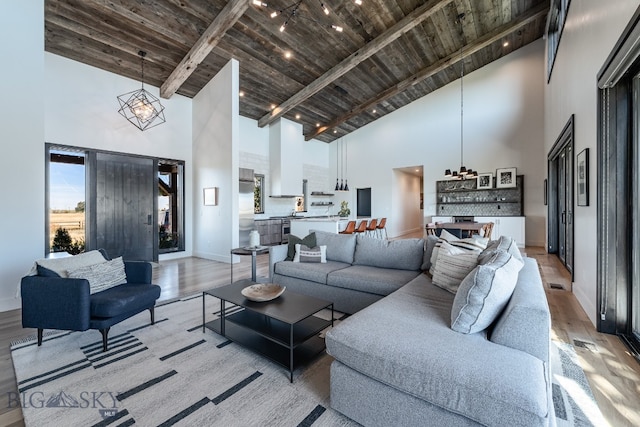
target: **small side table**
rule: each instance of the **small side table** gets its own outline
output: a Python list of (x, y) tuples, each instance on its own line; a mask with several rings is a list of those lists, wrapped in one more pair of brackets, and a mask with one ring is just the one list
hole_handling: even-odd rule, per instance
[[(244, 247), (232, 249), (230, 251), (232, 255), (252, 255), (252, 271), (251, 280), (256, 283), (256, 256), (259, 254), (264, 254), (269, 252), (269, 248), (266, 246), (259, 246), (257, 247)], [(233, 262), (231, 262), (231, 283), (233, 283)]]

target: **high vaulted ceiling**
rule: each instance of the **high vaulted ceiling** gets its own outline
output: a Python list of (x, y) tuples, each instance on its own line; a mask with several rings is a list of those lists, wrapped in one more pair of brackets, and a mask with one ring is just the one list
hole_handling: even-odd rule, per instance
[[(192, 98), (232, 58), (238, 59), (240, 71), (240, 114), (258, 121), (260, 126), (267, 125), (281, 116), (303, 124), (304, 138), (331, 142), (459, 78), (461, 49), (466, 73), (473, 71), (543, 36), (549, 0), (363, 0), (360, 6), (353, 0), (302, 0), (294, 17), (289, 19), (283, 33), (279, 29), (286, 19), (286, 12), (271, 19), (270, 14), (296, 5), (300, 0), (261, 0), (259, 6), (248, 0), (45, 0), (45, 50), (50, 52), (130, 78), (140, 80), (140, 49), (146, 52), (144, 82), (161, 88), (162, 97), (169, 97), (175, 92)], [(466, 15), (459, 25), (457, 18), (462, 12)], [(325, 6), (331, 13), (325, 16), (321, 5)], [(332, 25), (342, 27), (342, 32), (336, 32)]]

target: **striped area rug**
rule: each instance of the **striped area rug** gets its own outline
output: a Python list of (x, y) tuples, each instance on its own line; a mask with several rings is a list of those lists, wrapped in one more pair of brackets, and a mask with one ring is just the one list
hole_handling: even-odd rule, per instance
[[(202, 332), (202, 296), (199, 295), (156, 307), (156, 325), (149, 325), (149, 312), (144, 312), (113, 327), (110, 332), (109, 349), (105, 354), (101, 350), (101, 337), (98, 331), (49, 333), (40, 348), (32, 338), (12, 344), (12, 356), (20, 393), (8, 396), (10, 406), (21, 406), (26, 426), (125, 426), (129, 425), (152, 426), (184, 425), (189, 426), (347, 426), (356, 424), (329, 408), (329, 368), (332, 358), (324, 353), (310, 364), (295, 370), (293, 385), (286, 369), (231, 342), (211, 331)], [(216, 298), (206, 297), (207, 321), (214, 319), (220, 310)], [(318, 315), (330, 316), (330, 310)]]

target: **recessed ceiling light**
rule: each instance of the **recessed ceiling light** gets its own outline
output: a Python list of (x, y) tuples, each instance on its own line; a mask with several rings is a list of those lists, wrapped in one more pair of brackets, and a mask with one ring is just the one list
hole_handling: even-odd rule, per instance
[(509, 42), (507, 41), (506, 40), (503, 44), (503, 47), (507, 47), (509, 46)]
[(316, 123), (316, 127), (320, 127), (320, 123)]
[(276, 105), (275, 104), (271, 104), (270, 107), (271, 111), (272, 110), (276, 108)]
[(289, 51), (285, 51), (284, 56), (286, 59), (290, 59), (292, 57), (292, 53)]
[(245, 93), (243, 92), (245, 91), (240, 91), (239, 94), (240, 97), (243, 97)]
[(375, 109), (373, 109), (372, 112), (374, 114), (378, 111)]
[(301, 116), (299, 115), (301, 114), (297, 114), (296, 113), (295, 118), (299, 120)]
[(337, 130), (333, 130), (333, 133), (336, 134), (337, 132)]

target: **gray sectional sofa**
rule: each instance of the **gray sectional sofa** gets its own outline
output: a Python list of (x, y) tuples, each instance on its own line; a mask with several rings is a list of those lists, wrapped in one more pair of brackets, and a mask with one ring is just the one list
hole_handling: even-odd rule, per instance
[(423, 239), (405, 239), (401, 241), (389, 241), (357, 235), (343, 235), (314, 230), (318, 247), (325, 244), (327, 263), (303, 263), (286, 261), (288, 244), (270, 247), (270, 281), (286, 286), (290, 290), (335, 302), (334, 309), (341, 312), (352, 314), (394, 292), (421, 274), (421, 267), (423, 263), (424, 243)]
[[(555, 416), (552, 402), (549, 361), (550, 331), (550, 314), (536, 261), (529, 258), (520, 259), (512, 293), (489, 327), (474, 333), (454, 332), (452, 313), (460, 308), (462, 298), (434, 285), (429, 276), (418, 271), (367, 265), (366, 276), (355, 286), (356, 280), (342, 282), (339, 277), (346, 279), (348, 270), (352, 268), (354, 276), (363, 269), (355, 262), (359, 244), (367, 245), (367, 252), (377, 249), (362, 238), (355, 240), (354, 262), (349, 266), (345, 259), (325, 273), (301, 272), (305, 269), (315, 270), (308, 264), (298, 264), (298, 281), (286, 262), (273, 262), (272, 279), (296, 290), (332, 300), (339, 306), (362, 308), (326, 333), (327, 352), (336, 359), (331, 364), (331, 407), (365, 426), (411, 426), (422, 425), (445, 426), (555, 426)], [(514, 264), (519, 255), (512, 239), (501, 237), (477, 259), (487, 264), (465, 278), (463, 282), (472, 287), (489, 271), (498, 278), (497, 269), (488, 267), (493, 263)], [(369, 254), (367, 259), (388, 262), (395, 258), (389, 244), (380, 243), (376, 254)], [(434, 240), (428, 240), (427, 251), (415, 249), (412, 260), (426, 259), (421, 268), (427, 268)], [(395, 249), (412, 247), (416, 242), (396, 243)], [(360, 301), (356, 304), (338, 300), (346, 295)], [(397, 277), (393, 283), (380, 284), (395, 273)], [(351, 283), (350, 288), (329, 285)], [(343, 270), (343, 274), (329, 278)], [(324, 274), (325, 284), (320, 282)]]

